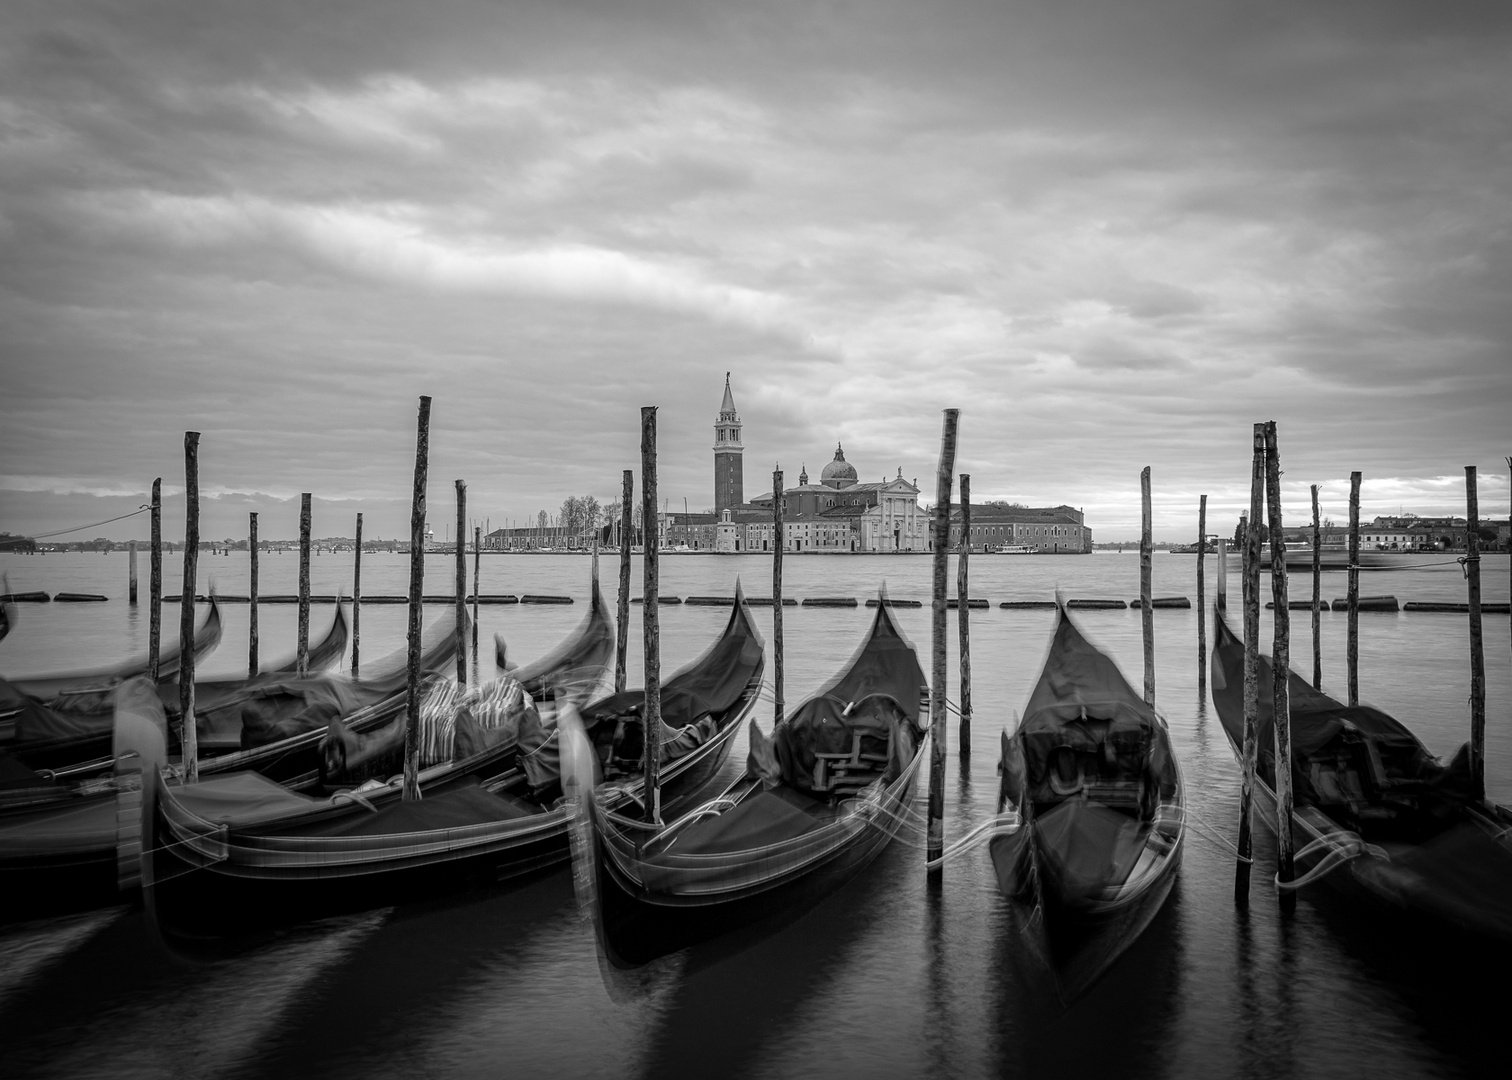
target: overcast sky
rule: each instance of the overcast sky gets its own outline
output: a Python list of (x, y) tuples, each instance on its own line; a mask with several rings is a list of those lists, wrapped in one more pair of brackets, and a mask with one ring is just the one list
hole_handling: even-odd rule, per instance
[[(1080, 505), (1100, 541), (1138, 535), (1140, 466), (1153, 466), (1158, 539), (1189, 539), (1205, 491), (1213, 530), (1228, 531), (1248, 495), (1251, 422), (1278, 420), (1289, 520), (1307, 516), (1307, 484), (1324, 484), (1324, 513), (1343, 519), (1350, 469), (1365, 472), (1365, 512), (1464, 512), (1464, 464), (1480, 466), (1482, 513), (1507, 515), (1512, 339), (1512, 4), (1162, 0), (822, 3), (433, 2), (77, 3), (7, 1), (0, 26), (0, 530), (38, 534), (133, 510), (160, 474), (170, 495), (164, 528), (182, 530), (183, 431), (200, 430), (204, 533), (242, 536), (254, 508), (264, 536), (295, 536), (298, 492), (315, 493), (317, 535), (347, 534), (359, 509), (369, 536), (407, 535), (418, 395), (433, 396), (430, 503), (437, 534), (455, 517), (451, 479), (468, 480), (471, 516), (499, 525), (588, 492), (607, 502), (639, 455), (638, 406), (660, 405), (660, 492), (677, 508), (712, 505), (712, 428), (728, 370), (744, 427), (746, 495), (769, 489), (772, 467), (818, 474), (840, 440), (864, 481), (902, 473), (932, 494), (943, 407), (962, 408), (959, 460), (976, 497)], [(142, 517), (67, 538), (146, 536)]]

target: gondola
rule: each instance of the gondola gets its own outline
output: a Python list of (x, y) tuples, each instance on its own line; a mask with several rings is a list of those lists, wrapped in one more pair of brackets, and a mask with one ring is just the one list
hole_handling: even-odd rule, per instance
[(751, 753), (745, 772), (714, 799), (650, 827), (613, 788), (599, 788), (591, 804), (597, 877), (595, 921), (606, 957), (617, 966), (632, 966), (741, 925), (794, 912), (825, 897), (861, 871), (893, 838), (913, 797), (926, 742), (921, 720), (929, 689), (913, 649), (894, 622), (889, 605), (879, 604), (868, 636), (844, 670), (776, 727), (769, 741), (751, 721)]
[[(68, 699), (77, 696), (87, 703), (94, 702), (103, 686), (107, 692), (118, 683), (147, 673), (149, 657), (140, 656), (113, 666), (91, 670), (27, 677), (12, 680), (12, 684), (23, 693), (36, 700), (66, 708)], [(222, 633), (221, 613), (213, 594), (205, 615), (194, 633), (194, 653), (198, 665), (220, 644)], [(181, 659), (181, 644), (176, 644), (160, 649), (158, 679), (159, 683), (176, 681)]]
[[(1468, 744), (1446, 765), (1439, 762), (1406, 726), (1380, 709), (1366, 705), (1346, 706), (1289, 672), (1288, 682), (1294, 802), (1292, 824), (1298, 876), (1316, 872), (1323, 882), (1386, 916), (1505, 947), (1512, 943), (1512, 809), (1489, 802), (1477, 791), (1469, 771)], [(1237, 756), (1242, 745), (1244, 645), (1219, 614), (1211, 664), (1212, 694), (1221, 724)], [(1275, 819), (1274, 713), (1271, 660), (1259, 657), (1255, 813), (1273, 830)]]
[(1138, 937), (1160, 909), (1173, 886), (1185, 836), (1183, 782), (1166, 723), (1130, 686), (1113, 661), (1086, 640), (1062, 607), (1045, 664), (1015, 732), (1001, 737), (999, 813), (1017, 812), (1018, 828), (1001, 830), (988, 844), (1000, 890), (1008, 898), (1027, 953), (1051, 973), (1063, 1000), (1071, 1001), (1097, 980)]
[[(483, 750), (420, 769), (421, 800), (403, 801), (400, 780), (371, 782), (323, 799), (295, 793), (253, 773), (222, 774), (191, 785), (168, 782), (159, 768), (146, 769), (143, 800), (143, 887), (149, 913), (161, 934), (186, 940), (237, 935), (258, 925), (383, 904), (526, 873), (566, 859), (568, 818), (558, 775), (550, 775), (544, 754), (527, 761), (524, 733), (542, 722), (533, 708), (518, 720), (519, 740), (462, 739), (477, 719), (466, 709), (451, 714), (456, 747), (484, 745)], [(701, 659), (668, 681), (668, 724), (681, 724), (704, 738), (663, 765), (675, 792), (705, 781), (728, 751), (728, 740), (759, 691), (763, 664), (762, 641), (741, 601), (720, 638)], [(623, 744), (639, 718), (640, 691), (603, 698), (585, 711), (610, 728), (603, 741), (610, 751)], [(634, 798), (640, 781), (629, 769), (621, 778), (627, 798)], [(531, 741), (535, 748), (555, 743), (555, 731)]]

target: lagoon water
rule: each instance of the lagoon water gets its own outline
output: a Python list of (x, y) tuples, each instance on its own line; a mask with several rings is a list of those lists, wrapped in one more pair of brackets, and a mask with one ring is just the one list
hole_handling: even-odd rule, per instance
[[(1395, 922), (1363, 917), (1319, 886), (1304, 892), (1293, 918), (1282, 918), (1270, 887), (1274, 850), (1261, 829), (1249, 911), (1235, 909), (1232, 856), (1193, 831), (1172, 897), (1144, 937), (1086, 996), (1064, 1008), (1019, 954), (983, 847), (946, 866), (941, 893), (926, 889), (922, 852), (900, 841), (842, 891), (787, 925), (750, 928), (626, 973), (604, 970), (564, 869), (519, 884), (302, 926), (209, 963), (163, 952), (130, 906), (0, 928), (0, 1023), (6, 1076), (466, 1077), (1355, 1076), (1505, 1075), (1506, 956), (1468, 950)], [(994, 811), (998, 737), (1025, 702), (1047, 646), (1053, 611), (998, 609), (1000, 600), (1137, 597), (1139, 560), (1134, 552), (1080, 557), (972, 556), (970, 591), (993, 605), (971, 613), (973, 754), (959, 757), (953, 718), (946, 793), (947, 842)], [(0, 645), (0, 673), (12, 677), (105, 664), (146, 650), (146, 557), (141, 557), (141, 605), (126, 604), (126, 555), (0, 556), (11, 589), (107, 593), (108, 603), (20, 605), (18, 625)], [(1360, 694), (1409, 724), (1434, 753), (1447, 758), (1468, 736), (1468, 625), (1463, 614), (1361, 614)], [(1156, 610), (1156, 700), (1172, 728), (1196, 815), (1230, 838), (1237, 827), (1238, 767), (1198, 681), (1197, 610)], [(479, 675), (493, 675), (492, 635), (503, 634), (515, 663), (540, 655), (573, 629), (585, 611), (590, 559), (565, 555), (488, 555), (482, 561), (482, 592), (572, 594), (574, 606), (483, 606)], [(929, 668), (931, 559), (919, 556), (790, 556), (783, 565), (786, 596), (870, 596), (885, 582), (892, 597), (927, 602), (897, 615)], [(866, 608), (785, 608), (785, 699), (795, 704), (844, 664), (869, 626)], [(1507, 615), (1486, 617), (1489, 795), (1512, 803), (1512, 666)], [(731, 595), (737, 575), (752, 596), (770, 592), (767, 556), (663, 556), (662, 595)], [(663, 673), (690, 662), (724, 625), (719, 607), (660, 607)], [(1466, 588), (1458, 566), (1363, 574), (1362, 593), (1463, 602)], [(1142, 676), (1139, 611), (1078, 611), (1083, 631), (1117, 659), (1136, 688)], [(403, 646), (405, 608), (363, 606), (363, 666)], [(228, 604), (222, 644), (200, 669), (208, 677), (246, 672), (247, 606)], [(247, 594), (247, 554), (199, 557), (201, 591)], [(1323, 688), (1343, 697), (1346, 615), (1322, 614)], [(294, 605), (259, 607), (264, 661), (293, 655)], [(1196, 596), (1196, 557), (1156, 554), (1154, 594)], [(408, 556), (364, 555), (364, 594), (404, 594)], [(350, 592), (352, 555), (314, 558), (314, 593)], [(261, 556), (262, 593), (295, 592), (297, 554)], [(1292, 612), (1292, 658), (1311, 674), (1309, 613)], [(1508, 562), (1496, 556), (1483, 565), (1485, 599), (1508, 598)], [(450, 592), (454, 561), (428, 557), (426, 593)], [(642, 610), (631, 609), (630, 680), (639, 683)], [(957, 613), (949, 613), (951, 699), (957, 698)], [(177, 594), (182, 556), (165, 558), (165, 591)], [(1344, 596), (1344, 574), (1324, 575), (1324, 599)], [(177, 638), (178, 608), (164, 606), (164, 639)], [(606, 555), (600, 571), (612, 596), (618, 558)], [(1230, 606), (1238, 617), (1238, 560), (1231, 560)], [(325, 632), (330, 605), (313, 612), (312, 637)], [(1310, 579), (1293, 575), (1293, 597), (1310, 596)], [(726, 769), (732, 776), (746, 755), (742, 736)], [(632, 595), (640, 595), (640, 558), (634, 558)], [(426, 620), (450, 618), (449, 606), (435, 605)], [(1210, 601), (1216, 560), (1206, 559)], [(768, 728), (770, 704), (754, 714)]]

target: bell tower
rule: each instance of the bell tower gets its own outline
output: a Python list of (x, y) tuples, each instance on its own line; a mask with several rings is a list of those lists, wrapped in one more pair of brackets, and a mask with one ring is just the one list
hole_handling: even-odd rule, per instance
[(736, 412), (730, 385), (730, 375), (727, 371), (722, 404), (714, 428), (715, 434), (714, 449), (715, 513), (719, 514), (743, 503), (743, 446), (741, 442), (741, 423)]

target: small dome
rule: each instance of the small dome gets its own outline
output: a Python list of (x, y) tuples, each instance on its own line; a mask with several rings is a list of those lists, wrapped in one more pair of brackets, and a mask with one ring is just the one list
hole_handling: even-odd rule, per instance
[(842, 448), (838, 443), (834, 460), (824, 467), (821, 476), (821, 481), (824, 485), (836, 488), (841, 488), (853, 485), (857, 482), (858, 475), (856, 469), (845, 461)]

